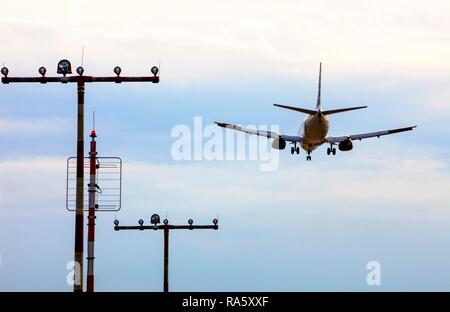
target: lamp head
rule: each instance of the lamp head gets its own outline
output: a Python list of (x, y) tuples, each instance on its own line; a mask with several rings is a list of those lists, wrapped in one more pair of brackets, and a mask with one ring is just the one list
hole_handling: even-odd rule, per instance
[(71, 64), (68, 60), (64, 59), (60, 61), (59, 62), (57, 68), (57, 72), (58, 74), (62, 74), (64, 77), (68, 74), (70, 74), (72, 73), (71, 68)]
[(84, 72), (84, 68), (82, 66), (78, 66), (80, 67), (77, 67), (76, 72), (81, 76), (82, 76)]
[(44, 67), (40, 67), (38, 70), (39, 74), (43, 77), (45, 76), (46, 72), (46, 68)]
[(151, 223), (155, 225), (158, 225), (156, 224), (160, 223), (160, 216), (157, 214), (153, 214), (151, 217)]
[(151, 69), (152, 74), (155, 76), (157, 75), (159, 71), (158, 67), (155, 66), (154, 65)]
[(5, 76), (3, 77), (7, 77), (9, 72), (9, 71), (7, 67), (3, 67), (1, 70), (1, 74)]
[(121, 68), (118, 66), (116, 66), (113, 70), (116, 75), (119, 76), (120, 76), (121, 72)]

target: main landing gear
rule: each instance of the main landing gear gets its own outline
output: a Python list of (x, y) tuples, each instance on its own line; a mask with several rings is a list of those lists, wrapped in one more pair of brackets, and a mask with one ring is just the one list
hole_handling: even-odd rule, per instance
[(296, 143), (294, 143), (294, 147), (291, 147), (291, 154), (295, 154), (293, 153), (299, 154), (300, 152), (300, 148), (296, 146)]
[(336, 155), (336, 148), (333, 147), (333, 143), (332, 145), (331, 143), (329, 148), (327, 148), (327, 155), (333, 154), (331, 155)]

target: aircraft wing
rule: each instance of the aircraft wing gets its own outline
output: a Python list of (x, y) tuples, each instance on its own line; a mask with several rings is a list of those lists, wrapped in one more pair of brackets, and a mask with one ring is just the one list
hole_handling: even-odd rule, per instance
[(381, 131), (366, 133), (352, 135), (336, 137), (327, 137), (326, 140), (329, 143), (339, 143), (348, 139), (353, 140), (360, 140), (374, 137), (378, 137), (386, 135), (393, 134), (406, 131), (410, 131), (417, 127), (415, 126), (409, 126), (411, 127), (400, 128)]
[(274, 132), (268, 131), (259, 130), (246, 128), (239, 126), (226, 123), (218, 122), (214, 122), (220, 127), (232, 129), (238, 131), (265, 137), (270, 138), (277, 139), (281, 138), (286, 141), (294, 143), (298, 143), (302, 141), (302, 137), (298, 136), (282, 135), (279, 134)]

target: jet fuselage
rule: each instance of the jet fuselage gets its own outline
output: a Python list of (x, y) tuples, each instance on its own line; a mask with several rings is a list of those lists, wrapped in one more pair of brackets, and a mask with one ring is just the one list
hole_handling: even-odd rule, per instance
[(301, 146), (305, 151), (309, 152), (313, 150), (325, 142), (326, 137), (329, 129), (329, 121), (327, 117), (319, 110), (317, 114), (313, 115), (308, 115), (300, 129), (300, 134), (303, 138)]

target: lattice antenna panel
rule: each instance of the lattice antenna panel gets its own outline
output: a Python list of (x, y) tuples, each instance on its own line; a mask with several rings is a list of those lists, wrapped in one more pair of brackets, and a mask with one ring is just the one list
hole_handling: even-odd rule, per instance
[[(121, 197), (122, 175), (122, 160), (117, 157), (97, 157), (96, 188), (96, 211), (117, 211), (121, 209)], [(71, 157), (67, 159), (67, 171), (66, 194), (66, 209), (70, 211), (76, 211), (76, 167), (77, 157)], [(90, 161), (89, 157), (85, 157), (84, 162), (84, 210), (88, 211), (88, 186), (90, 179)]]

